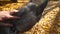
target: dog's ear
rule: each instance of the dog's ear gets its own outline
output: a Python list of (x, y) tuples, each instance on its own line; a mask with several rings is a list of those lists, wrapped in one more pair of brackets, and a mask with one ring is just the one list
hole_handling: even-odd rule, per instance
[(49, 1), (50, 0), (43, 0), (45, 1), (41, 4), (37, 6), (36, 11), (37, 16), (39, 16), (42, 12), (43, 14), (43, 12)]
[[(36, 0), (36, 1), (39, 1), (39, 2), (36, 2), (34, 0), (30, 0), (30, 2), (27, 5), (33, 11), (36, 13), (37, 16), (39, 16), (42, 13), (46, 6), (46, 7), (49, 1), (49, 0)], [(39, 3), (38, 5), (37, 3)], [(40, 2), (40, 3), (39, 2)]]

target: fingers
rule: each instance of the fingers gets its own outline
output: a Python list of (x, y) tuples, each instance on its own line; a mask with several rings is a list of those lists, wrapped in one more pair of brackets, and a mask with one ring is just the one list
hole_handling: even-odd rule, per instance
[(5, 19), (20, 19), (20, 17), (14, 16), (10, 16)]
[(18, 10), (13, 10), (11, 11), (10, 12), (11, 16), (10, 14), (9, 19), (19, 19), (21, 17), (13, 16), (11, 15), (18, 12)]
[(10, 14), (12, 14), (17, 13), (19, 11), (17, 10), (13, 10), (8, 12), (10, 12)]
[(2, 23), (1, 21), (0, 26), (11, 27), (13, 27), (13, 25), (8, 23)]

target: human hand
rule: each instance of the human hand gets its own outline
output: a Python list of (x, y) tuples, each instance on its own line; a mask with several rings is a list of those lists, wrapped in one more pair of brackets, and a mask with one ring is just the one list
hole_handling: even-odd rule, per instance
[(15, 10), (11, 10), (13, 11), (0, 11), (0, 21), (2, 21), (8, 19), (17, 19), (21, 17), (19, 17), (10, 15), (15, 13), (19, 11)]
[(10, 15), (15, 13), (19, 11), (17, 10), (13, 10), (11, 11), (0, 11), (0, 26), (12, 26), (12, 24), (6, 23), (4, 23), (4, 20), (11, 19), (19, 19), (20, 17)]

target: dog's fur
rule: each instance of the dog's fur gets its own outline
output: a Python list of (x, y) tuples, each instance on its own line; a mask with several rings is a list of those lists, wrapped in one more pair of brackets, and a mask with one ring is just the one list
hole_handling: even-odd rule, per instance
[[(42, 15), (44, 8), (47, 6), (48, 0), (46, 0), (41, 4), (40, 5), (37, 5), (34, 3), (33, 2), (30, 2), (26, 6), (20, 8), (20, 9), (18, 9), (20, 11), (14, 14), (13, 14), (13, 16), (18, 16), (22, 18), (16, 20), (8, 20), (8, 22), (11, 22), (11, 24), (13, 24), (15, 26), (11, 28), (10, 27), (3, 27), (3, 29), (0, 30), (5, 30), (6, 34), (17, 34), (17, 33), (15, 33), (15, 32), (22, 32), (22, 33), (29, 30), (30, 29), (36, 24), (36, 22), (38, 22), (40, 19)], [(4, 31), (3, 32), (5, 34)], [(0, 34), (2, 34), (1, 32)], [(7, 32), (6, 31), (7, 31)], [(13, 33), (14, 32), (14, 33)]]

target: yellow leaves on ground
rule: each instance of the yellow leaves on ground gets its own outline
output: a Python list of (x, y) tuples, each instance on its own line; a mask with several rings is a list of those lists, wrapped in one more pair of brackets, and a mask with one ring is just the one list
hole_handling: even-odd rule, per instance
[[(60, 29), (58, 28), (58, 30), (57, 29), (53, 28), (54, 23), (57, 23), (55, 21), (56, 16), (60, 12), (59, 10), (59, 7), (57, 7), (51, 10), (49, 10), (49, 12), (47, 11), (48, 13), (46, 13), (46, 15), (44, 15), (44, 17), (41, 18), (41, 20), (39, 21), (39, 23), (36, 24), (36, 25), (30, 30), (26, 32), (24, 34), (28, 34), (29, 33), (30, 34), (31, 33), (31, 34), (49, 34), (49, 33), (51, 29), (50, 28), (53, 28), (53, 30), (55, 29), (55, 30), (59, 31)], [(58, 22), (58, 19), (57, 22)], [(56, 27), (56, 26), (55, 26)], [(53, 32), (54, 32), (54, 31)], [(53, 34), (54, 34), (54, 33)]]
[(0, 3), (1, 4), (3, 5), (1, 6), (0, 4), (0, 12), (1, 10), (4, 11), (11, 10), (20, 8), (21, 7), (27, 4), (29, 1), (25, 0), (17, 0), (22, 2), (12, 3), (5, 2), (7, 3)]

